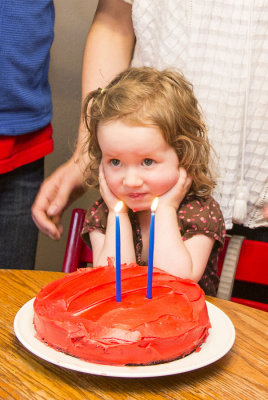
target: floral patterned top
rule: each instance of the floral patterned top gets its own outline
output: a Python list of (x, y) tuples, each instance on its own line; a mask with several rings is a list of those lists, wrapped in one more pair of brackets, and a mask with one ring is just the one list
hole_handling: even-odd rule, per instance
[[(206, 268), (199, 284), (207, 295), (216, 296), (219, 279), (217, 273), (217, 258), (219, 250), (222, 248), (224, 243), (225, 229), (224, 219), (218, 204), (211, 196), (199, 197), (193, 195), (189, 195), (184, 198), (177, 211), (178, 223), (183, 240), (187, 240), (198, 234), (203, 234), (215, 240)], [(82, 239), (90, 246), (89, 232), (98, 229), (105, 234), (107, 222), (108, 209), (102, 198), (94, 203), (92, 207), (87, 212), (82, 232)], [(137, 214), (129, 209), (129, 216), (133, 231), (133, 239), (135, 248), (137, 264), (142, 265), (146, 265), (141, 255), (143, 246), (140, 226)]]

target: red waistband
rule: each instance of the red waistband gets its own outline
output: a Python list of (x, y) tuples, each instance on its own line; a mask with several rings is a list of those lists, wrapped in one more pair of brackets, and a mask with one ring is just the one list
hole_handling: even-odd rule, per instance
[(53, 151), (52, 125), (50, 124), (45, 127), (31, 133), (18, 136), (12, 136), (0, 135), (0, 174), (6, 173), (26, 164), (30, 163), (45, 156)]

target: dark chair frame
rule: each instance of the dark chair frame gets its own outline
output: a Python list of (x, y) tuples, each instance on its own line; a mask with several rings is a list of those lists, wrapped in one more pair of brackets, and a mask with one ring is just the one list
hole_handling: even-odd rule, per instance
[(63, 264), (62, 268), (62, 272), (68, 273), (76, 271), (78, 267), (79, 268), (87, 266), (87, 264), (93, 262), (93, 256), (92, 251), (83, 241), (80, 236), (82, 229), (85, 217), (86, 211), (80, 208), (75, 208), (77, 209), (73, 209), (70, 223)]

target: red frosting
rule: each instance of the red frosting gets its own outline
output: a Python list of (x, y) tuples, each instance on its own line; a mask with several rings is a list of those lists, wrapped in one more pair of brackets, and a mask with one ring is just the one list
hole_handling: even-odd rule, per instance
[(204, 293), (198, 284), (190, 280), (186, 280), (170, 275), (159, 269), (154, 269), (153, 276), (152, 299), (146, 299), (147, 273), (147, 267), (142, 267), (135, 264), (122, 265), (121, 275), (122, 295), (122, 302), (116, 302), (115, 271), (114, 266), (81, 269), (49, 284), (40, 291), (34, 302), (34, 323), (38, 338), (46, 342), (50, 346), (69, 354), (91, 362), (115, 365), (160, 363), (173, 360), (184, 356), (199, 348), (208, 335), (210, 324), (206, 306)]

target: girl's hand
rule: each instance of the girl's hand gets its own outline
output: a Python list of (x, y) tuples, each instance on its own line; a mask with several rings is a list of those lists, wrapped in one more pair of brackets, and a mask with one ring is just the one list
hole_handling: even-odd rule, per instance
[[(99, 169), (99, 185), (100, 193), (107, 206), (109, 210), (110, 211), (114, 211), (114, 209), (116, 205), (120, 200), (113, 193), (108, 186), (104, 173), (104, 171), (102, 163), (101, 162)], [(127, 212), (127, 208), (125, 204), (124, 204), (120, 212)]]
[(192, 179), (189, 175), (188, 177), (186, 170), (184, 168), (180, 167), (178, 171), (178, 179), (174, 186), (167, 192), (163, 194), (163, 195), (159, 197), (159, 205), (158, 207), (162, 205), (172, 207), (176, 209), (177, 210), (180, 204), (186, 195), (190, 188), (192, 183)]

